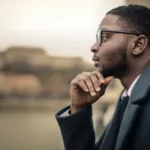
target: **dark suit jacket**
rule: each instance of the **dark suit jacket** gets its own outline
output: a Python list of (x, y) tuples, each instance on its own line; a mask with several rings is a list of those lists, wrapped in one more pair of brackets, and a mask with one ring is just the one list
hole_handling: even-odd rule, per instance
[(92, 111), (90, 106), (76, 113), (69, 116), (63, 117), (60, 116), (62, 113), (69, 109), (69, 106), (63, 109), (56, 114), (56, 118), (60, 127), (64, 143), (65, 150), (150, 150), (150, 63), (148, 63), (134, 87), (130, 97), (129, 102), (124, 114), (119, 131), (117, 131), (117, 120), (116, 118), (118, 106), (117, 104), (116, 109), (114, 115), (112, 119), (105, 129), (102, 135), (97, 143), (95, 145), (95, 137), (93, 128), (92, 115)]

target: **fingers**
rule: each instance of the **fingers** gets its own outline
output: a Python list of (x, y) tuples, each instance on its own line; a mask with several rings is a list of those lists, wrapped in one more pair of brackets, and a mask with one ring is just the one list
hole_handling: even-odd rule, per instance
[(87, 87), (86, 83), (82, 80), (79, 81), (79, 86), (86, 92), (90, 91), (89, 90), (88, 85)]
[(84, 72), (81, 74), (77, 75), (77, 76), (72, 82), (72, 84), (76, 84), (77, 85), (81, 88), (82, 88), (82, 90), (86, 92), (90, 92), (91, 96), (95, 96), (96, 94), (96, 92), (100, 92), (102, 87), (103, 89), (104, 90), (113, 78), (111, 77), (107, 77), (109, 78), (104, 79), (103, 75), (98, 72)]
[(86, 72), (82, 73), (82, 75), (87, 77), (91, 80), (92, 84), (92, 88), (94, 86), (95, 91), (99, 92), (100, 90), (100, 83), (98, 78), (96, 74), (92, 73), (84, 73)]
[[(85, 74), (80, 74), (79, 78), (78, 79), (79, 81), (78, 82), (81, 88), (84, 89), (85, 92), (90, 92), (91, 96), (95, 96), (96, 95), (96, 91), (99, 86), (99, 83), (97, 77), (96, 77), (92, 75), (91, 76), (88, 74), (89, 75)], [(85, 86), (87, 88), (85, 91)], [(95, 82), (96, 85), (94, 85)], [(99, 90), (100, 92), (100, 89)]]

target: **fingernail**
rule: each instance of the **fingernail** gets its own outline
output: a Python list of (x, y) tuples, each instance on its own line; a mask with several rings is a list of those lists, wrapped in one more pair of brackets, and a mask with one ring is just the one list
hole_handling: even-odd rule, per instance
[(91, 95), (94, 96), (97, 94), (94, 92), (92, 92)]
[(98, 87), (97, 86), (96, 91), (100, 91), (100, 87)]

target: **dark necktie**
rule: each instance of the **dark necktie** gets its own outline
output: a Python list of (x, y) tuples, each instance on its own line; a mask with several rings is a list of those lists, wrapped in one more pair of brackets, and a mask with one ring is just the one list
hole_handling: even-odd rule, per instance
[(124, 99), (120, 98), (117, 104), (116, 109), (114, 115), (110, 124), (103, 140), (99, 149), (100, 150), (114, 150), (120, 128), (120, 127), (122, 120), (127, 104), (128, 104), (129, 96), (125, 96), (127, 97), (122, 98)]
[(120, 122), (120, 124), (124, 115), (125, 110), (127, 106), (129, 98), (129, 96), (125, 96), (125, 98), (124, 96), (122, 100), (121, 98), (120, 105), (120, 112), (119, 116)]

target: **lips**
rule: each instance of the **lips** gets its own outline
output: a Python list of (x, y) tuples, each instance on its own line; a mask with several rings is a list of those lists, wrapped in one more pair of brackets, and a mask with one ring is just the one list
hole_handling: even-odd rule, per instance
[(95, 56), (93, 56), (92, 59), (94, 62), (99, 61), (99, 58)]
[(94, 63), (94, 66), (97, 67), (98, 67), (99, 62), (99, 58), (95, 56), (93, 56), (92, 59)]

